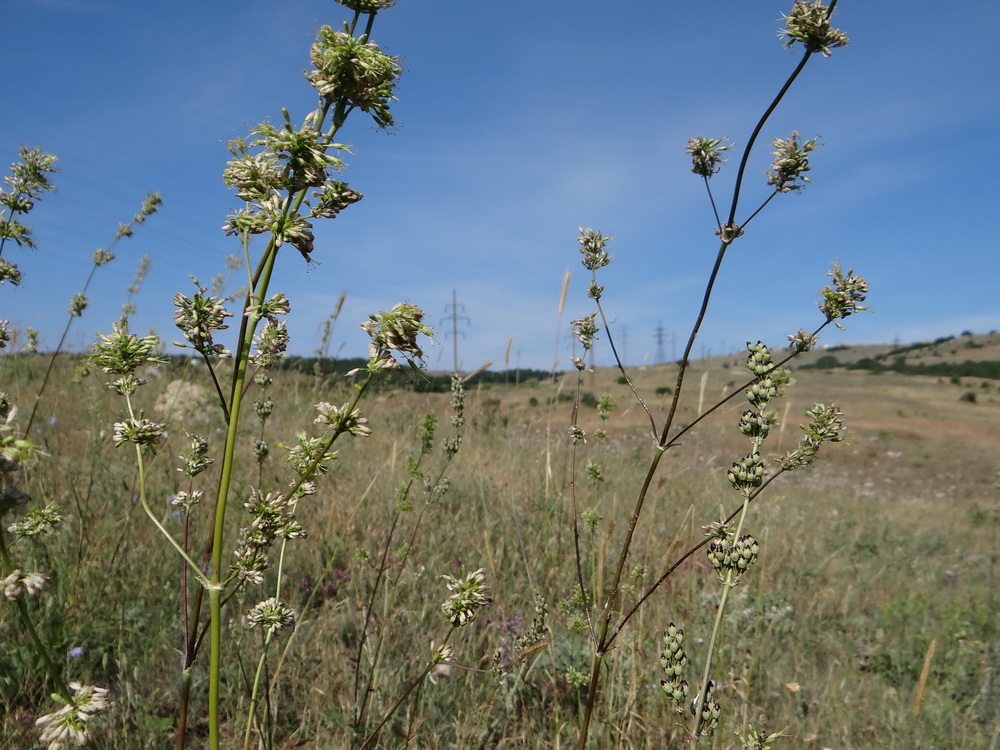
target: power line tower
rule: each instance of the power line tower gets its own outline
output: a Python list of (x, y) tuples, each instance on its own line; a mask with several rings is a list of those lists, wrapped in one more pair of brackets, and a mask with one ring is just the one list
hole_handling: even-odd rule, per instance
[(661, 321), (658, 325), (655, 332), (656, 348), (656, 363), (659, 364), (664, 362), (665, 358), (664, 339), (665, 341), (665, 331)]
[(442, 323), (450, 319), (451, 323), (451, 336), (453, 343), (453, 361), (454, 363), (453, 372), (459, 373), (458, 339), (460, 333), (464, 338), (464, 332), (459, 332), (458, 328), (459, 320), (470, 323), (470, 319), (466, 316), (458, 314), (460, 308), (464, 311), (464, 305), (460, 305), (457, 301), (457, 291), (453, 290), (452, 304), (446, 306), (446, 310), (450, 309), (450, 313), (447, 317), (442, 319)]

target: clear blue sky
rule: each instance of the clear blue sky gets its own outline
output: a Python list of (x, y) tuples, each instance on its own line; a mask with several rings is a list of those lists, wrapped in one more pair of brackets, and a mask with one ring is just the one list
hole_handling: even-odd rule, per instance
[[(690, 135), (727, 136), (742, 145), (763, 108), (800, 57), (779, 44), (777, 20), (791, 0), (565, 1), (402, 0), (377, 18), (373, 39), (405, 62), (394, 111), (398, 127), (385, 134), (359, 116), (343, 132), (353, 151), (345, 177), (366, 198), (333, 221), (320, 222), (311, 270), (291, 247), (280, 259), (277, 286), (292, 300), (292, 350), (306, 355), (318, 346), (318, 328), (344, 290), (348, 297), (330, 351), (363, 357), (366, 339), (356, 326), (371, 312), (405, 299), (423, 306), (441, 335), (427, 358), (432, 369), (451, 367), (450, 306), (453, 289), (460, 303), (460, 356), (465, 370), (492, 359), (499, 368), (512, 335), (510, 366), (550, 368), (559, 338), (560, 367), (568, 367), (568, 320), (591, 311), (576, 243), (577, 226), (590, 226), (615, 236), (604, 301), (632, 364), (657, 357), (656, 329), (662, 323), (666, 358), (679, 354), (717, 248), (710, 209), (682, 148)], [(38, 250), (5, 249), (24, 274), (24, 288), (0, 288), (0, 316), (43, 331), (42, 348), (55, 345), (69, 299), (89, 273), (91, 255), (134, 213), (147, 191), (160, 191), (165, 205), (93, 280), (91, 308), (75, 323), (70, 345), (81, 349), (116, 318), (141, 254), (153, 259), (132, 326), (173, 340), (171, 295), (191, 289), (188, 273), (208, 282), (240, 248), (219, 229), (237, 201), (221, 182), (228, 140), (287, 106), (296, 122), (314, 105), (313, 91), (302, 75), (316, 27), (341, 24), (348, 11), (329, 0), (229, 0), (140, 3), (121, 0), (21, 0), (3, 7), (6, 74), (0, 88), (0, 162), (12, 162), (20, 145), (38, 146), (59, 156), (58, 188), (29, 215)], [(734, 351), (750, 338), (782, 346), (788, 333), (819, 323), (815, 294), (834, 259), (870, 278), (872, 312), (854, 317), (825, 343), (912, 341), (1000, 327), (996, 133), (1000, 130), (1000, 61), (994, 40), (1000, 5), (982, 0), (946, 5), (928, 1), (841, 0), (836, 19), (853, 41), (828, 59), (815, 56), (764, 132), (768, 139), (796, 130), (823, 143), (812, 157), (814, 185), (775, 200), (732, 248), (695, 353)], [(744, 205), (766, 196), (767, 147), (752, 164)], [(574, 275), (561, 329), (556, 306), (565, 271)], [(713, 182), (722, 201), (736, 169), (732, 162)], [(596, 363), (612, 362), (602, 343)]]

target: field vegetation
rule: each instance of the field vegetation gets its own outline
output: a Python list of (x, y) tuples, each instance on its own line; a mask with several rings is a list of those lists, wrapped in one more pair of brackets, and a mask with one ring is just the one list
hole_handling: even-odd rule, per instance
[[(989, 380), (977, 404), (960, 400), (965, 387), (934, 378), (846, 371), (796, 373), (773, 448), (785, 451), (797, 437), (795, 416), (821, 394), (849, 405), (847, 443), (831, 447), (820, 463), (779, 483), (753, 512), (763, 550), (753, 575), (737, 589), (721, 651), (727, 672), (722, 693), (727, 708), (714, 747), (732, 747), (732, 731), (764, 720), (770, 729), (787, 728), (790, 746), (844, 748), (994, 748), (997, 741), (996, 643), (997, 447), (1000, 442), (1000, 395)], [(562, 490), (570, 474), (563, 430), (573, 404), (558, 397), (570, 387), (561, 379), (524, 387), (483, 386), (466, 394), (467, 430), (448, 493), (407, 515), (394, 559), (412, 544), (407, 561), (389, 566), (401, 579), (392, 604), (373, 701), (381, 707), (414, 676), (412, 652), (436, 637), (428, 591), (440, 588), (436, 575), (484, 566), (495, 600), (458, 648), (454, 665), (426, 684), (391, 729), (416, 747), (477, 747), (502, 734), (504, 747), (555, 747), (573, 743), (587, 659), (586, 637), (576, 614), (571, 520)], [(114, 395), (93, 378), (74, 383), (75, 362), (67, 357), (46, 403), (36, 437), (54, 464), (34, 477), (40, 495), (67, 503), (63, 532), (36, 551), (59, 583), (39, 625), (42, 635), (89, 681), (114, 685), (116, 702), (99, 748), (165, 747), (171, 740), (177, 706), (177, 565), (137, 506), (136, 469), (111, 443), (110, 430), (94, 429), (116, 418)], [(300, 512), (310, 543), (292, 548), (284, 568), (300, 620), (280, 663), (281, 677), (272, 699), (280, 747), (348, 747), (360, 621), (409, 457), (420, 453), (420, 426), (429, 412), (447, 422), (450, 396), (401, 388), (377, 394), (369, 403), (373, 434), (366, 444), (346, 447), (321, 489)], [(686, 733), (658, 685), (660, 634), (669, 621), (683, 620), (689, 633), (708, 633), (718, 596), (707, 560), (696, 556), (675, 583), (654, 595), (619, 647), (607, 674), (606, 713), (618, 719), (598, 726), (599, 747), (660, 748)], [(650, 499), (652, 522), (638, 533), (627, 598), (701, 536), (701, 526), (717, 518), (726, 494), (725, 470), (739, 446), (734, 407), (705, 422), (676, 449), (673, 479), (656, 485)], [(586, 446), (604, 474), (591, 506), (601, 517), (583, 538), (596, 590), (608, 577), (609, 551), (622, 532), (622, 509), (645, 448), (641, 411), (630, 407), (611, 414), (601, 446)], [(18, 644), (16, 621), (7, 612), (3, 620), (4, 747), (31, 747), (35, 711), (47, 688), (32, 653)], [(274, 377), (272, 430), (293, 435), (316, 400), (336, 398), (342, 382), (289, 371)], [(531, 629), (538, 595), (548, 603), (547, 634), (526, 661), (516, 695), (501, 695), (488, 675), (492, 655)], [(184, 523), (167, 499), (184, 486), (172, 458), (186, 450), (186, 437), (172, 433), (150, 464), (147, 482), (162, 522), (179, 536)], [(150, 402), (199, 415), (198, 431), (218, 436), (223, 420), (199, 407), (197, 393), (172, 384), (190, 381), (190, 368), (173, 367), (151, 382)], [(23, 356), (4, 360), (12, 400), (31, 398), (41, 379), (43, 358)], [(734, 367), (719, 357), (693, 369), (706, 400), (731, 389)], [(585, 389), (627, 404), (628, 394), (612, 369), (586, 374)], [(674, 381), (675, 366), (647, 366), (636, 374), (636, 386), (656, 402), (656, 389)], [(246, 686), (238, 679), (226, 684), (226, 703), (240, 704)], [(250, 645), (236, 640), (226, 658), (244, 662)], [(598, 410), (584, 406), (580, 424), (597, 428)]]

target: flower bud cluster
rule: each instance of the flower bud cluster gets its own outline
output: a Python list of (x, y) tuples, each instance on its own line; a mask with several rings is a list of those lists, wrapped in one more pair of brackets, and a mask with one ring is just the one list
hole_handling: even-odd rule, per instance
[[(765, 345), (759, 342), (746, 344), (749, 352), (747, 363), (747, 369), (755, 376), (756, 380), (745, 392), (746, 398), (752, 407), (763, 414), (767, 421), (773, 421), (773, 416), (765, 410), (771, 400), (780, 396), (783, 388), (790, 381), (790, 371), (786, 368), (779, 368), (775, 367), (770, 351)], [(758, 440), (755, 444), (760, 445)]]
[(192, 507), (200, 503), (203, 496), (203, 491), (180, 491), (171, 496), (169, 501), (183, 513), (189, 513)]
[(244, 505), (251, 518), (248, 535), (261, 546), (272, 543), (278, 537), (285, 539), (296, 539), (306, 534), (295, 520), (295, 501), (278, 492), (265, 493), (252, 488)]
[[(236, 190), (236, 195), (247, 203), (245, 207), (229, 215), (223, 229), (227, 235), (249, 235), (271, 233), (274, 247), (279, 248), (286, 243), (293, 245), (308, 261), (314, 246), (313, 225), (298, 210), (301, 201), (309, 210), (308, 217), (333, 218), (345, 207), (360, 199), (361, 195), (340, 181), (328, 181), (331, 171), (339, 170), (344, 162), (329, 151), (346, 150), (347, 146), (333, 142), (319, 130), (321, 110), (309, 114), (301, 129), (293, 126), (287, 111), (283, 111), (285, 122), (279, 129), (267, 121), (250, 129), (250, 140), (239, 138), (229, 142), (232, 157), (223, 173), (223, 180)], [(301, 200), (307, 188), (315, 188), (311, 199)]]
[(787, 335), (790, 342), (790, 348), (794, 349), (798, 352), (803, 352), (812, 350), (816, 345), (819, 337), (815, 334), (807, 332), (801, 328), (794, 334)]
[[(8, 281), (14, 286), (20, 286), (22, 281), (22, 275), (18, 267), (14, 264), (4, 259), (0, 259), (0, 285)], [(0, 343), (0, 348), (2, 348), (2, 343)]]
[(263, 398), (255, 400), (253, 404), (256, 416), (263, 423), (271, 416), (275, 403), (273, 399), (269, 395), (265, 395)]
[(249, 356), (248, 361), (252, 366), (266, 368), (273, 367), (284, 356), (289, 339), (286, 323), (269, 317), (254, 338), (256, 349)]
[(739, 431), (748, 437), (753, 441), (762, 441), (767, 437), (770, 428), (770, 424), (764, 416), (751, 410), (746, 410), (743, 414), (738, 424)]
[(269, 445), (265, 440), (259, 439), (254, 440), (253, 450), (254, 456), (258, 464), (262, 464), (263, 462), (269, 454)]
[(451, 425), (457, 429), (461, 429), (465, 423), (464, 413), (465, 393), (463, 378), (457, 373), (453, 373), (451, 377), (450, 386), (450, 391), (451, 395), (450, 404), (453, 413), (450, 419)]
[(94, 716), (110, 707), (111, 702), (107, 697), (108, 689), (72, 682), (68, 685), (73, 694), (68, 702), (54, 693), (53, 697), (64, 705), (56, 711), (39, 717), (34, 723), (41, 731), (39, 738), (40, 743), (48, 748), (63, 748), (69, 746), (84, 746), (90, 743), (89, 722)]
[[(12, 523), (7, 529), (9, 533), (25, 537), (36, 537), (45, 535), (52, 532), (64, 519), (64, 514), (55, 504), (50, 504), (43, 508), (32, 508), (27, 512), (22, 520)], [(26, 495), (21, 495), (22, 502), (14, 504), (13, 510), (17, 511), (21, 507), (27, 503), (30, 498)], [(5, 499), (9, 499), (13, 488), (9, 486), (5, 489)]]
[(138, 445), (154, 445), (166, 437), (166, 425), (162, 423), (157, 423), (141, 416), (137, 418), (133, 417), (114, 424), (113, 440), (117, 448), (128, 442)]
[(664, 677), (661, 681), (661, 689), (676, 703), (682, 703), (690, 693), (689, 683), (683, 677), (688, 660), (683, 647), (684, 631), (671, 622), (663, 635), (663, 641), (664, 647), (660, 657), (661, 664), (664, 671)]
[(263, 575), (270, 565), (270, 560), (266, 552), (266, 547), (243, 539), (234, 550), (234, 561), (231, 568), (231, 573), (239, 583), (262, 584), (264, 579)]
[(295, 517), (296, 499), (287, 497), (278, 491), (265, 493), (253, 488), (244, 504), (251, 519), (248, 527), (243, 530), (240, 544), (235, 552), (236, 560), (233, 566), (234, 571), (239, 578), (259, 584), (263, 579), (262, 575), (270, 563), (266, 553), (268, 548), (276, 538), (289, 539), (303, 538), (307, 534)]
[(134, 374), (140, 366), (147, 364), (158, 364), (164, 360), (156, 353), (160, 343), (158, 337), (151, 335), (141, 337), (128, 332), (126, 323), (120, 321), (113, 324), (113, 330), (111, 335), (97, 334), (98, 339), (87, 358), (88, 362), (99, 367), (104, 373), (119, 375), (118, 379), (108, 383), (108, 387), (123, 395), (129, 395), (146, 382)]
[(16, 568), (12, 573), (0, 581), (0, 587), (5, 598), (11, 601), (16, 601), (25, 595), (32, 596), (37, 594), (49, 586), (51, 579), (49, 575), (37, 572), (26, 572)]
[(328, 438), (317, 437), (311, 438), (301, 432), (296, 435), (297, 444), (293, 447), (285, 449), (289, 452), (284, 461), (302, 478), (310, 479), (320, 474), (326, 474), (329, 469), (329, 462), (337, 458), (337, 452), (330, 450), (332, 440)]
[(72, 317), (81, 317), (83, 313), (86, 309), (89, 303), (89, 299), (86, 294), (81, 292), (73, 295), (70, 300), (70, 304), (66, 312)]
[(337, 0), (337, 2), (360, 13), (375, 14), (379, 10), (387, 8), (395, 5), (396, 0)]
[(311, 213), (313, 218), (335, 218), (342, 210), (359, 201), (364, 197), (361, 193), (352, 189), (343, 181), (331, 180), (319, 190), (313, 193), (315, 200)]
[(764, 466), (763, 461), (759, 453), (755, 451), (754, 452), (735, 462), (727, 472), (727, 478), (735, 489), (745, 494), (761, 486), (764, 474)]
[(737, 238), (744, 234), (743, 228), (735, 222), (731, 222), (715, 228), (715, 234), (720, 238), (723, 243), (730, 244)]

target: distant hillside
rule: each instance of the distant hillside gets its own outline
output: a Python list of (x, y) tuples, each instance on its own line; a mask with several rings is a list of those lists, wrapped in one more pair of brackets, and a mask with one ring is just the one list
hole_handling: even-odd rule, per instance
[(828, 369), (842, 368), (866, 370), (875, 372), (886, 371), (947, 377), (979, 377), (1000, 380), (1000, 333), (994, 331), (986, 334), (963, 333), (957, 336), (942, 337), (931, 342), (923, 342), (904, 345), (873, 345), (835, 346), (806, 353), (797, 358), (797, 369)]

